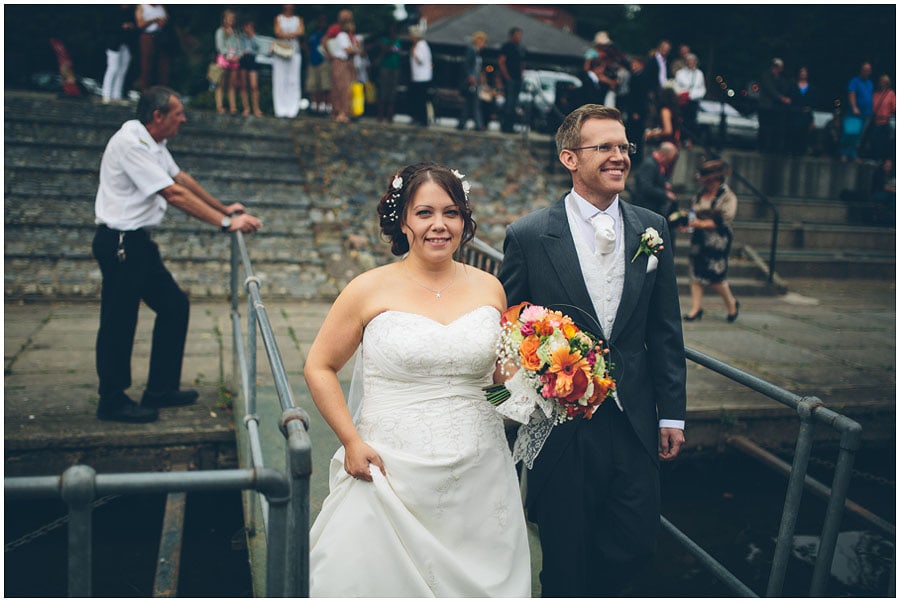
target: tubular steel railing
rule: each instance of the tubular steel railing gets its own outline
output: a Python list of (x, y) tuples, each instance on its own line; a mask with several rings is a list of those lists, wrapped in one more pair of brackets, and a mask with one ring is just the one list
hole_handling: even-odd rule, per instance
[(290, 491), (288, 479), (280, 472), (270, 469), (249, 469), (108, 474), (97, 474), (90, 466), (74, 465), (60, 476), (14, 477), (4, 478), (5, 500), (61, 498), (68, 506), (68, 596), (73, 597), (90, 597), (92, 593), (92, 545), (93, 501), (108, 495), (227, 491), (254, 489), (266, 496), (270, 511), (269, 547), (277, 553), (269, 557), (266, 574), (267, 588), (273, 592), (284, 592), (285, 597), (290, 593), (283, 564), (279, 559), (285, 557), (290, 533), (287, 528)]
[[(277, 549), (273, 557), (272, 541), (268, 539), (266, 549), (267, 567), (280, 556), (286, 576), (283, 596), (308, 597), (309, 587), (309, 512), (310, 476), (312, 472), (311, 445), (308, 433), (309, 415), (296, 405), (273, 330), (259, 292), (259, 280), (254, 274), (243, 235), (239, 231), (232, 234), (231, 255), (231, 305), (236, 371), (240, 373), (243, 394), (246, 404), (244, 423), (248, 431), (251, 463), (254, 469), (262, 469), (264, 465), (257, 412), (257, 330), (259, 330), (268, 359), (282, 412), (280, 428), (286, 439), (286, 466), (290, 488), (287, 530), (289, 534), (285, 554), (279, 556)], [(248, 303), (247, 345), (245, 351), (241, 330), (238, 281), (241, 266), (243, 266)], [(267, 535), (272, 532), (269, 502), (260, 496), (260, 503)], [(266, 596), (281, 595), (282, 590), (266, 590)]]
[[(781, 596), (790, 555), (813, 443), (813, 434), (817, 425), (833, 428), (840, 434), (840, 452), (833, 479), (809, 593), (814, 597), (824, 596), (829, 577), (856, 453), (860, 448), (862, 428), (858, 423), (823, 406), (817, 397), (801, 397), (775, 385), (697, 351), (686, 347), (686, 358), (758, 393), (795, 410), (800, 421), (800, 426), (771, 569), (765, 595), (769, 597)], [(758, 596), (725, 567), (666, 519), (661, 517), (662, 526), (722, 583), (737, 595), (747, 597)], [(464, 252), (464, 259), (471, 264), (496, 274), (504, 255), (482, 241), (474, 239)]]
[[(95, 500), (108, 495), (249, 490), (258, 492), (265, 533), (266, 553), (264, 595), (268, 597), (309, 597), (309, 483), (312, 470), (308, 414), (295, 404), (279, 350), (259, 292), (259, 280), (253, 273), (243, 234), (232, 233), (231, 258), (231, 309), (236, 373), (240, 374), (243, 398), (246, 404), (244, 423), (248, 431), (251, 463), (249, 468), (229, 470), (156, 472), (148, 473), (96, 474), (93, 468), (81, 465), (72, 466), (60, 476), (4, 478), (6, 500), (61, 497), (69, 506), (68, 570), (68, 595), (75, 597), (91, 597), (92, 552), (92, 512)], [(287, 441), (286, 450), (286, 473), (264, 465), (256, 408), (257, 394), (257, 330), (264, 344), (282, 412), (280, 428)], [(240, 267), (244, 268), (249, 310), (246, 349), (238, 309), (238, 280)]]

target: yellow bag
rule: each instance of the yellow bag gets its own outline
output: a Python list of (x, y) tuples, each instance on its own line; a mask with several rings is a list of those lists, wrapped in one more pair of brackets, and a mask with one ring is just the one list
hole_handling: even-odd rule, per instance
[(365, 103), (371, 105), (377, 103), (377, 89), (373, 81), (368, 81), (364, 83), (365, 95)]
[(364, 113), (365, 105), (365, 96), (364, 85), (360, 82), (355, 82), (351, 84), (351, 108), (350, 112), (352, 117), (358, 117)]

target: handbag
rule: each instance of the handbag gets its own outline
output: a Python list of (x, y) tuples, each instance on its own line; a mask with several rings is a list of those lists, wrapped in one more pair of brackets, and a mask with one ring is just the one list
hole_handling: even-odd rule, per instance
[(847, 135), (860, 135), (862, 132), (864, 122), (863, 118), (852, 114), (844, 115), (843, 124), (843, 133)]
[(289, 40), (279, 39), (275, 39), (272, 45), (272, 52), (275, 56), (286, 59), (290, 59), (294, 55), (294, 50), (293, 46)]
[(224, 68), (214, 61), (209, 64), (206, 76), (211, 85), (217, 86), (221, 84), (224, 74)]
[(364, 83), (365, 99), (366, 104), (375, 104), (377, 101), (377, 89), (375, 85), (372, 81), (368, 81)]

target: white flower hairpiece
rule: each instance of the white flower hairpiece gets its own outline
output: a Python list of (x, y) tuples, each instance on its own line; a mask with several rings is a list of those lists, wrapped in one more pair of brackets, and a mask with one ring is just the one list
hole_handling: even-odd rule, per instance
[(465, 175), (455, 169), (451, 169), (451, 173), (455, 176), (461, 181), (461, 185), (463, 189), (466, 201), (468, 202), (469, 198), (469, 194), (471, 189), (471, 185), (469, 181), (464, 180)]
[(386, 210), (383, 217), (383, 221), (386, 223), (395, 223), (399, 218), (397, 211), (397, 202), (400, 196), (404, 183), (402, 177), (398, 174), (393, 179), (391, 185), (392, 190), (385, 202), (385, 208)]

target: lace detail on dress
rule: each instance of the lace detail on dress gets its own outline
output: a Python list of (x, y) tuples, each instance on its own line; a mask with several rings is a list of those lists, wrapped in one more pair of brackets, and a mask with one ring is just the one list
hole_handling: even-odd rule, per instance
[(485, 398), (482, 388), (491, 383), (496, 357), (495, 344), (500, 333), (499, 312), (491, 306), (481, 306), (445, 325), (421, 315), (396, 311), (383, 312), (369, 323), (363, 339), (364, 394), (357, 428), (362, 438), (376, 446), (382, 444), (396, 451), (418, 455), (422, 460), (444, 464), (446, 473), (432, 485), (436, 503), (435, 512), (439, 517), (459, 486), (458, 465), (479, 461), (483, 453), (493, 453), (507, 445), (502, 419)]

